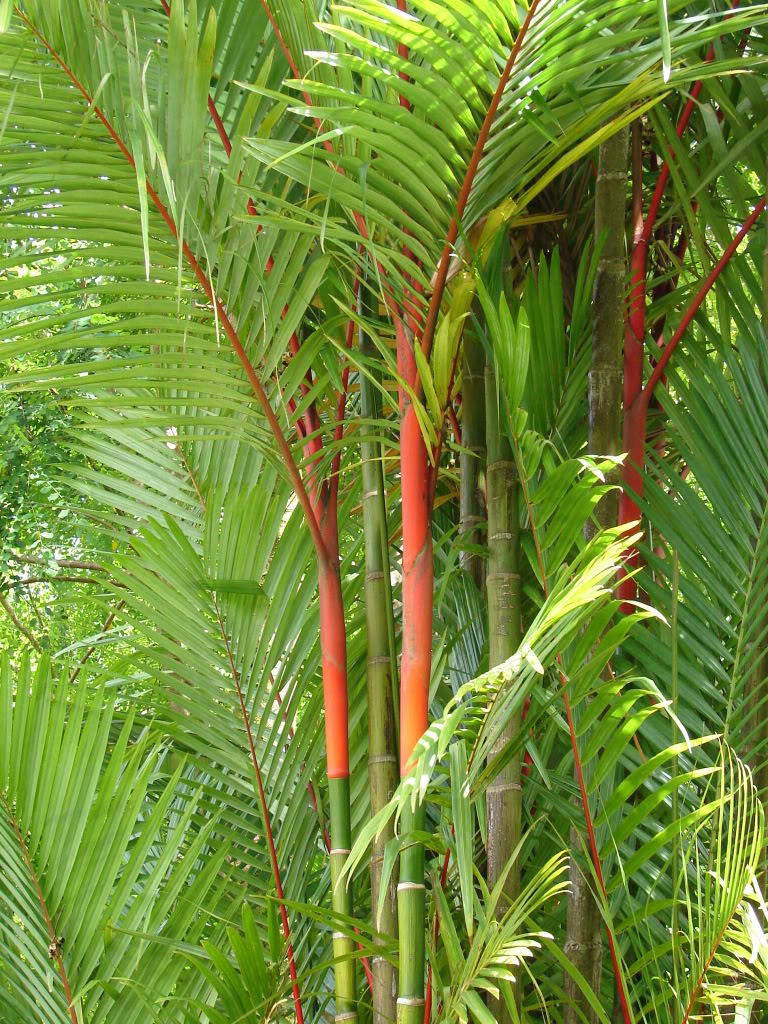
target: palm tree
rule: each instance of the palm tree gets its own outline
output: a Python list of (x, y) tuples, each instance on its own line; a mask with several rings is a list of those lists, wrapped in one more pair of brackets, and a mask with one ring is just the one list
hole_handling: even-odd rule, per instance
[[(49, 1020), (358, 1019), (414, 1021), (538, 1013), (643, 1016), (679, 1020), (764, 996), (754, 881), (762, 858), (764, 495), (765, 334), (759, 321), (760, 263), (740, 245), (761, 214), (764, 10), (713, 13), (707, 5), (610, 4), (601, 0), (533, 1), (521, 17), (509, 5), (358, 0), (348, 6), (111, 1), (6, 8), (0, 54), (5, 107), (2, 138), (5, 315), (14, 394), (47, 393), (73, 416), (72, 463), (61, 471), (72, 506), (114, 542), (90, 597), (106, 615), (104, 631), (30, 667), (12, 652), (3, 673), (3, 970), (10, 1012)], [(610, 520), (619, 439), (587, 427), (587, 371), (601, 363), (603, 301), (621, 323), (621, 276), (604, 301), (607, 260), (622, 261), (625, 206), (636, 232), (624, 367), (624, 448), (629, 451), (617, 527)], [(576, 964), (565, 955), (568, 853), (573, 888), (593, 909), (575, 942), (595, 951)], [(478, 469), (487, 482), (488, 568), (483, 580)], [(658, 163), (693, 118), (699, 142)], [(485, 363), (484, 403), (458, 375)], [(617, 155), (632, 124), (631, 196)], [(642, 564), (637, 587), (616, 572)], [(607, 215), (600, 174), (616, 199)]]

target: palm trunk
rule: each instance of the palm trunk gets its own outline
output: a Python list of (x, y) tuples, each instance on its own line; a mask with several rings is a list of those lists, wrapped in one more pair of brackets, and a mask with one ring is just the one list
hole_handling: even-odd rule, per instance
[[(337, 883), (351, 849), (348, 718), (346, 679), (346, 633), (339, 571), (336, 508), (326, 510), (323, 531), (331, 556), (328, 562), (319, 566), (319, 596), (328, 782), (329, 790), (331, 844), (330, 857), (333, 911), (350, 919), (353, 915), (352, 884)], [(336, 1021), (357, 1021), (356, 963), (354, 938), (338, 928), (333, 933), (336, 1015)]]
[[(401, 479), (403, 532), (403, 615), (400, 705), (400, 775), (407, 773), (414, 747), (427, 728), (432, 639), (433, 569), (432, 541), (429, 511), (429, 480), (427, 451), (415, 411), (407, 394), (401, 389), (400, 400)], [(398, 900), (400, 967), (397, 1024), (423, 1024), (424, 1009), (425, 927), (424, 850), (419, 842), (404, 849), (401, 855)], [(419, 380), (413, 348), (413, 335), (398, 318), (396, 324), (399, 373), (414, 388)], [(403, 836), (423, 826), (423, 807), (413, 814), (408, 810), (402, 817)]]
[[(621, 441), (622, 343), (624, 331), (624, 291), (626, 276), (625, 227), (628, 133), (626, 127), (600, 145), (595, 204), (595, 237), (607, 233), (596, 276), (593, 297), (593, 333), (591, 366), (589, 378), (589, 452), (598, 456), (619, 454)], [(600, 911), (581, 860), (579, 836), (574, 828), (571, 837), (570, 881), (572, 890), (568, 905), (565, 953), (599, 998), (603, 956), (602, 923)], [(596, 1020), (596, 1015), (571, 979), (565, 978), (566, 997), (564, 1024), (574, 1024), (585, 1019), (590, 1024)], [(595, 522), (589, 521), (584, 528), (588, 540), (598, 529), (617, 524), (618, 502), (616, 492), (604, 496), (595, 511)]]
[[(366, 561), (365, 600), (367, 631), (367, 681), (369, 756), (368, 767), (372, 816), (390, 800), (398, 781), (393, 693), (394, 668), (390, 641), (394, 634), (389, 576), (388, 542), (383, 467), (379, 442), (361, 443), (363, 491), (363, 522)], [(392, 1024), (396, 1016), (397, 974), (391, 963), (383, 957), (374, 957), (372, 962), (373, 986), (373, 1024)], [(385, 845), (394, 835), (394, 828), (391, 822), (373, 842), (371, 861), (371, 903), (374, 916), (378, 908)], [(397, 934), (397, 918), (396, 877), (394, 872), (388, 884), (380, 919), (376, 923), (380, 936), (394, 938)], [(361, 374), (361, 412), (364, 419), (372, 420), (380, 416), (377, 392), (370, 380)], [(361, 355), (374, 355), (374, 347), (365, 332), (361, 330), (359, 343)]]
[[(462, 372), (462, 449), (460, 456), (460, 529), (464, 542), (473, 546), (479, 546), (481, 539), (480, 525), (484, 519), (484, 492), (481, 475), (485, 467), (486, 455), (486, 427), (484, 379), (485, 356), (482, 345), (471, 331), (465, 331), (463, 341)], [(461, 556), (461, 564), (472, 577), (479, 590), (483, 585), (484, 566), (482, 555), (465, 550)]]
[[(499, 398), (492, 367), (485, 366), (485, 409), (487, 448), (488, 573), (486, 581), (488, 600), (489, 667), (497, 665), (515, 653), (521, 641), (521, 599), (519, 565), (519, 528), (518, 473), (511, 446), (499, 422)], [(487, 872), (489, 887), (495, 886), (520, 839), (522, 814), (521, 755), (517, 752), (487, 790)], [(508, 873), (504, 889), (506, 900), (501, 900), (498, 907), (499, 916), (503, 915), (520, 893), (519, 860)], [(522, 712), (516, 715), (493, 748), (492, 758), (516, 738), (522, 726)], [(493, 999), (490, 1004), (491, 1011), (499, 1022), (510, 1020), (504, 1003)], [(521, 985), (515, 984), (515, 998), (520, 1006)]]

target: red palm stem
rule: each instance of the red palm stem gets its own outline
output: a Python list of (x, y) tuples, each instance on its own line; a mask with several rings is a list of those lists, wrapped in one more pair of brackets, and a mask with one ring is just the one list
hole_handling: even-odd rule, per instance
[[(214, 308), (233, 349), (247, 376), (276, 441), (299, 502), (305, 514), (313, 541), (320, 558), (327, 561), (327, 553), (306, 491), (295, 463), (289, 446), (259, 378), (245, 351), (225, 308), (215, 293), (207, 276), (186, 242), (182, 242), (182, 251), (199, 284)], [(135, 170), (136, 164), (130, 152), (100, 107), (93, 105), (91, 96), (60, 56), (25, 15), (17, 9), (19, 16), (35, 36), (48, 51), (89, 105), (131, 167)], [(174, 237), (178, 239), (178, 229), (168, 210), (147, 179), (145, 185), (148, 195)]]
[(440, 306), (446, 285), (452, 247), (457, 240), (459, 223), (464, 214), (469, 196), (494, 118), (517, 57), (538, 6), (539, 0), (532, 0), (524, 21), (517, 35), (487, 111), (476, 142), (462, 185), (457, 201), (456, 212), (452, 218), (438, 267), (435, 285), (428, 310), (421, 341), (423, 352), (428, 356), (431, 350)]
[(57, 964), (72, 1024), (78, 1024), (77, 1014), (73, 1004), (71, 992), (56, 934), (38, 878), (33, 865), (25, 842), (9, 804), (1, 789), (0, 798), (4, 806), (22, 852), (23, 857), (34, 886), (40, 907), (43, 914), (48, 932), (50, 943), (49, 950), (55, 950), (55, 959)]
[[(580, 794), (588, 836), (590, 853), (595, 873), (603, 898), (607, 900), (607, 896), (586, 788), (567, 688), (566, 679), (562, 666), (562, 659), (559, 653), (557, 659), (565, 709)], [(606, 919), (605, 926), (624, 1024), (633, 1024), (619, 963), (612, 929)], [(544, 597), (548, 597), (549, 589), (532, 505), (526, 475), (521, 470), (520, 479), (527, 510), (543, 587)], [(523, 466), (517, 442), (513, 435), (512, 441), (518, 466)]]

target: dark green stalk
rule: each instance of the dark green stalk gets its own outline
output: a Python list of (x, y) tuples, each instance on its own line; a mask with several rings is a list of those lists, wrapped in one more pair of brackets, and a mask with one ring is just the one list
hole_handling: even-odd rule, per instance
[[(347, 859), (351, 844), (349, 776), (328, 779), (329, 791), (331, 834), (330, 862), (334, 912), (349, 918), (353, 916), (352, 887), (344, 882), (337, 883)], [(358, 1019), (357, 1008), (355, 944), (354, 937), (339, 929), (333, 932), (333, 944), (335, 980), (336, 1022), (352, 1022)]]
[[(461, 440), (463, 450), (460, 455), (460, 532), (465, 543), (477, 547), (481, 542), (481, 525), (485, 518), (485, 499), (482, 479), (486, 458), (485, 392), (484, 385), (485, 355), (482, 345), (471, 331), (465, 331), (463, 339), (462, 367)], [(470, 573), (478, 588), (482, 590), (484, 570), (484, 558), (479, 554), (464, 550), (461, 556), (461, 563), (465, 570)]]
[[(389, 580), (388, 542), (382, 454), (379, 442), (365, 441), (361, 442), (363, 494), (363, 521), (366, 569), (365, 582), (365, 601), (367, 632), (367, 685), (369, 752), (368, 768), (370, 789), (371, 814), (375, 815), (390, 799), (398, 783), (397, 746), (393, 700), (393, 661), (390, 640), (394, 635)], [(371, 902), (374, 920), (382, 937), (397, 938), (397, 880), (395, 872), (391, 875), (378, 924), (375, 917), (379, 903), (381, 878), (385, 846), (395, 833), (391, 822), (373, 842), (370, 866), (371, 874)], [(395, 968), (383, 956), (372, 959), (373, 991), (373, 1024), (392, 1024), (396, 1015), (397, 980)], [(381, 416), (376, 386), (362, 373), (360, 379), (362, 417), (370, 423)], [(362, 356), (374, 356), (374, 345), (362, 329), (359, 335), (359, 349)], [(361, 314), (363, 300), (361, 287)]]
[[(511, 445), (499, 421), (499, 397), (492, 367), (485, 367), (485, 411), (487, 450), (488, 571), (486, 581), (488, 608), (489, 665), (494, 667), (515, 653), (521, 641), (521, 596), (519, 566), (519, 518), (518, 473)], [(495, 778), (487, 791), (487, 873), (489, 886), (493, 886), (501, 875), (520, 839), (522, 823), (521, 755), (518, 751)], [(498, 912), (502, 916), (520, 893), (519, 861), (509, 870), (504, 890), (505, 900), (499, 901)], [(522, 727), (522, 711), (508, 725), (491, 752), (491, 759), (517, 738)], [(499, 1022), (509, 1018), (505, 1004), (493, 999), (490, 1007)], [(522, 987), (515, 985), (515, 995), (519, 1006)]]
[[(595, 239), (605, 237), (594, 285), (592, 354), (589, 378), (589, 452), (599, 456), (619, 454), (621, 448), (622, 364), (624, 328), (624, 291), (627, 272), (625, 242), (628, 128), (624, 128), (600, 145), (595, 200)], [(581, 860), (581, 844), (578, 832), (573, 827), (571, 837), (570, 881), (571, 889), (568, 905), (565, 953), (599, 998), (603, 957), (602, 920), (599, 908)], [(594, 1023), (596, 1015), (570, 976), (566, 974), (564, 1024)], [(588, 540), (600, 529), (616, 524), (618, 519), (618, 494), (613, 491), (602, 499), (584, 529)]]
[[(424, 1024), (425, 912), (425, 890), (424, 879), (425, 859), (423, 846), (416, 840), (412, 845), (405, 847), (400, 855), (400, 876), (397, 890), (398, 904), (398, 923), (402, 940), (407, 937), (407, 941), (400, 943), (400, 968), (399, 987), (400, 995), (397, 1001), (397, 1024)], [(402, 815), (401, 821), (402, 835), (424, 828), (424, 805), (419, 806), (414, 814), (408, 804)]]

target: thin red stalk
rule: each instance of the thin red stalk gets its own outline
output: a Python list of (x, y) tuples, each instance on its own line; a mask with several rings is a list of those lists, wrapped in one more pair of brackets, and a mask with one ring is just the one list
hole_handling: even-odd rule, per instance
[[(646, 307), (649, 248), (662, 198), (670, 173), (670, 161), (674, 156), (674, 148), (670, 147), (669, 154), (660, 171), (642, 230), (639, 222), (635, 220), (634, 242), (630, 260), (630, 289), (629, 308), (625, 331), (623, 399), (623, 448), (627, 455), (623, 470), (623, 486), (619, 499), (619, 525), (625, 525), (640, 518), (639, 508), (629, 492), (641, 493), (648, 400), (643, 401), (643, 362), (646, 326)], [(703, 84), (700, 79), (695, 83), (676, 127), (677, 138), (681, 138), (689, 121)], [(626, 612), (638, 593), (633, 576), (628, 575), (620, 583), (618, 593), (622, 600), (622, 609)], [(638, 194), (642, 194), (642, 159), (633, 161), (633, 208)], [(628, 553), (628, 568), (637, 568), (639, 557), (636, 549)], [(708, 52), (704, 62), (712, 62), (715, 52), (713, 43)], [(663, 368), (654, 381), (654, 387), (663, 372)], [(740, 0), (733, 0), (733, 9), (738, 6)], [(746, 35), (741, 43), (746, 44)]]
[[(648, 250), (665, 188), (670, 175), (670, 161), (674, 156), (674, 148), (670, 146), (669, 155), (662, 166), (644, 223), (638, 216), (638, 205), (642, 196), (642, 154), (636, 146), (633, 152), (633, 193), (634, 241), (631, 259), (631, 276), (630, 309), (625, 337), (625, 365), (624, 398), (625, 417), (628, 409), (642, 389), (642, 364), (645, 329)], [(702, 80), (697, 80), (676, 127), (676, 135), (680, 140), (686, 128), (703, 85)], [(708, 64), (714, 59), (715, 51), (713, 43), (704, 59)], [(629, 425), (625, 419), (625, 449), (627, 445), (626, 433)], [(733, 0), (733, 9), (738, 6), (740, 0)]]
[[(670, 161), (674, 156), (674, 148), (670, 146), (669, 155), (665, 160), (658, 178), (643, 227), (642, 242), (647, 246), (650, 242), (665, 188), (670, 175)], [(681, 139), (693, 111), (696, 102), (703, 86), (703, 80), (697, 80), (692, 88), (690, 97), (685, 106), (676, 128), (677, 138)], [(705, 63), (711, 62), (714, 58), (714, 44), (708, 52), (705, 58)]]
[[(625, 424), (624, 443), (627, 456), (624, 466), (624, 488), (619, 497), (619, 523), (623, 525), (637, 520), (640, 516), (639, 509), (629, 490), (642, 498), (645, 439), (648, 407), (657, 383), (662, 379), (666, 367), (684, 333), (713, 285), (747, 233), (755, 223), (766, 206), (766, 199), (763, 197), (737, 233), (699, 289), (671, 338), (663, 349), (646, 385), (625, 411)], [(629, 603), (636, 597), (636, 586), (632, 577), (627, 576), (621, 581), (618, 592), (625, 611), (629, 610)], [(629, 553), (628, 566), (633, 569), (638, 563), (638, 554), (635, 548)]]
[(456, 212), (452, 219), (438, 267), (435, 285), (432, 295), (421, 340), (423, 352), (428, 356), (430, 351), (436, 327), (439, 310), (446, 284), (452, 247), (457, 240), (459, 223), (464, 213), (469, 196), (493, 121), (505, 87), (511, 74), (514, 64), (540, 0), (532, 0), (525, 19), (516, 38), (481, 127), (462, 185), (457, 202)]
[(50, 944), (49, 949), (55, 949), (55, 959), (57, 963), (72, 1024), (78, 1024), (77, 1014), (73, 1005), (71, 992), (53, 924), (35, 871), (25, 843), (10, 806), (0, 789), (0, 796), (22, 851), (25, 862), (33, 883), (49, 934)]
[[(688, 242), (687, 230), (682, 226), (679, 239), (675, 251), (676, 260), (681, 264), (684, 257)], [(672, 291), (677, 285), (679, 278), (679, 271), (666, 285), (661, 294), (666, 294)], [(662, 317), (659, 324), (655, 325), (653, 331), (654, 340), (658, 343), (663, 331), (664, 317)], [(739, 54), (743, 54), (750, 32), (750, 28), (746, 28), (738, 47)], [(718, 122), (722, 123), (724, 116), (723, 110), (718, 105), (715, 112)], [(693, 200), (691, 204), (692, 215), (696, 213), (698, 206), (698, 200)], [(654, 291), (652, 302), (657, 301), (657, 295)], [(734, 7), (738, 5), (738, 0), (735, 0)]]
[[(311, 504), (289, 446), (256, 371), (247, 356), (236, 331), (223, 305), (216, 295), (208, 278), (186, 242), (182, 242), (182, 251), (197, 280), (214, 308), (234, 351), (250, 382), (256, 397), (263, 410), (276, 441), (298, 500), (302, 507), (320, 562), (327, 562), (328, 556)], [(89, 105), (92, 105), (92, 97), (55, 50), (25, 15), (17, 9), (18, 14), (38, 40), (42, 43)], [(132, 168), (136, 169), (134, 159), (106, 116), (98, 106), (93, 105), (92, 109)], [(145, 184), (147, 193), (174, 237), (178, 239), (178, 230), (174, 221), (161, 199), (147, 180)]]
[[(327, 773), (329, 778), (347, 777), (349, 773), (348, 702), (346, 668), (346, 634), (343, 603), (338, 567), (338, 532), (336, 494), (332, 488), (327, 504), (322, 497), (323, 491), (319, 490), (320, 500), (315, 514), (315, 506), (303, 487), (300, 496), (305, 513), (310, 512), (312, 537), (319, 536), (318, 555), (318, 580), (326, 741)], [(296, 79), (301, 77), (266, 0), (261, 0), (278, 42)], [(369, 238), (363, 218), (357, 213), (354, 217), (362, 238)], [(323, 141), (327, 152), (333, 154), (331, 143), (327, 139)], [(307, 105), (311, 107), (311, 100), (307, 91), (302, 90)], [(315, 125), (320, 129), (321, 121), (314, 116)], [(297, 478), (301, 480), (294, 463)]]
[(707, 962), (703, 970), (698, 979), (690, 1000), (686, 1008), (682, 1024), (687, 1024), (689, 1017), (695, 1006), (704, 983), (707, 973), (721, 942), (729, 923), (733, 917), (732, 913), (728, 920), (724, 925), (720, 932), (708, 958)]
[[(279, 44), (296, 79), (301, 79), (299, 71), (281, 34), (269, 7), (267, 0), (261, 0), (262, 5), (274, 30)], [(390, 289), (385, 284), (383, 296), (386, 306), (395, 322), (400, 318), (401, 310)], [(359, 212), (351, 211), (354, 222), (362, 239), (368, 242), (369, 236), (365, 220)], [(387, 272), (379, 260), (375, 258), (375, 264), (383, 282), (387, 281)], [(330, 155), (335, 155), (330, 139), (323, 139), (323, 146)], [(302, 89), (302, 95), (308, 107), (312, 106), (311, 98), (307, 89)], [(322, 128), (322, 121), (315, 115), (311, 115), (319, 132)], [(335, 164), (332, 169), (341, 174), (345, 174), (344, 170)]]
[[(670, 159), (674, 157), (674, 148), (670, 146), (669, 155), (664, 161), (650, 204), (643, 230), (643, 239), (647, 247), (651, 238), (661, 201), (670, 173)], [(686, 103), (676, 128), (677, 138), (681, 139), (693, 112), (696, 102), (703, 86), (703, 80), (697, 80), (692, 88), (690, 97)], [(703, 62), (711, 64), (715, 55), (715, 47), (712, 43)], [(727, 14), (726, 18), (732, 17), (733, 11), (739, 6), (740, 0), (733, 0), (732, 11)], [(746, 43), (746, 34), (742, 43)]]
[(461, 445), (461, 430), (453, 406), (449, 404), (447, 412), (456, 443), (456, 444)]
[[(578, 746), (561, 658), (559, 654), (557, 658), (565, 708), (580, 793), (588, 835), (590, 852), (596, 875), (604, 900), (607, 896), (585, 784)], [(605, 926), (623, 1017), (625, 1024), (633, 1024), (620, 969), (612, 930), (606, 920)], [(544, 596), (548, 598), (548, 584), (526, 477), (521, 471), (520, 478), (528, 514), (543, 586)], [(518, 466), (523, 467), (516, 439), (512, 436), (512, 441)]]
[(285, 56), (292, 73), (296, 79), (301, 79), (300, 73), (283, 38), (266, 0), (261, 0), (261, 3), (275, 34), (277, 40)]
[[(285, 906), (279, 866), (277, 860), (272, 830), (259, 766), (248, 715), (240, 683), (240, 679), (234, 661), (229, 641), (215, 595), (211, 596), (221, 636), (224, 643), (234, 682), (246, 731), (253, 766), (257, 782), (260, 802), (265, 824), (271, 864), (280, 906), (283, 928), (287, 944), (287, 953), (297, 1020), (297, 1024), (303, 1024), (303, 1016), (292, 945), (290, 927)], [(198, 498), (202, 511), (206, 512), (207, 508), (205, 500), (200, 490), (195, 476), (185, 456), (180, 444), (176, 448)]]
[[(654, 226), (663, 192), (670, 174), (668, 157), (663, 166), (649, 207), (648, 222), (643, 228), (641, 223), (642, 233), (646, 240), (646, 246), (650, 241), (650, 236)], [(677, 135), (680, 139), (693, 111), (695, 101), (701, 92), (702, 81), (698, 80), (692, 90), (691, 97), (687, 103), (676, 129)], [(681, 260), (687, 245), (687, 235), (683, 227), (678, 247)], [(738, 46), (739, 53), (743, 53), (751, 29), (747, 27)], [(708, 64), (714, 59), (714, 46), (711, 46), (705, 59)], [(722, 110), (718, 105), (716, 112), (718, 122), (722, 122), (724, 114)], [(696, 212), (698, 204), (695, 199), (692, 203), (692, 213)], [(739, 6), (739, 0), (733, 0), (733, 9)], [(674, 149), (670, 147), (669, 156), (674, 157)]]
[[(232, 146), (224, 125), (217, 111), (212, 97), (209, 94), (208, 101), (208, 108), (228, 158), (231, 154)], [(171, 12), (168, 0), (161, 0), (162, 7), (169, 18)]]
[(700, 288), (671, 338), (664, 348), (660, 357), (641, 395), (646, 407), (654, 389), (681, 338), (703, 302), (707, 294), (731, 258), (741, 242), (764, 210), (767, 198), (763, 197), (739, 230)]
[[(297, 432), (308, 440), (304, 448), (305, 460), (309, 463), (316, 459), (322, 447), (322, 441), (319, 435), (320, 422), (313, 402), (303, 416), (304, 423), (300, 426), (297, 421)], [(208, 109), (227, 157), (231, 157), (232, 147), (231, 141), (210, 93), (207, 100)], [(322, 493), (320, 489), (313, 487), (310, 482), (310, 494), (313, 506), (320, 511), (322, 503)], [(291, 336), (289, 344), (294, 355), (298, 354), (300, 345), (295, 331)], [(250, 217), (256, 216), (257, 210), (250, 196), (247, 202), (247, 211)], [(311, 385), (311, 371), (307, 370), (308, 384), (302, 384), (301, 388), (303, 395), (307, 394)], [(267, 273), (271, 272), (275, 261), (270, 254), (267, 263)], [(167, 0), (161, 0), (166, 15), (170, 16), (170, 7)], [(237, 180), (239, 185), (242, 177), (241, 171)], [(282, 311), (284, 316), (288, 306)], [(261, 224), (257, 229), (261, 232)], [(289, 399), (289, 409), (292, 411)]]
[[(630, 421), (628, 414), (630, 407), (642, 389), (643, 350), (645, 333), (648, 251), (663, 195), (670, 173), (670, 160), (674, 155), (674, 148), (670, 146), (669, 155), (661, 168), (644, 223), (638, 216), (638, 205), (642, 196), (642, 154), (635, 148), (633, 155), (633, 192), (634, 240), (630, 263), (630, 293), (629, 312), (625, 334), (624, 399), (625, 420), (624, 425), (624, 446), (626, 451), (635, 439), (632, 433), (637, 424)], [(677, 138), (682, 137), (702, 88), (703, 82), (699, 80), (695, 83), (676, 127)], [(711, 62), (714, 57), (714, 44), (707, 53), (705, 62)], [(734, 0), (734, 8), (740, 0)]]
[(276, 891), (279, 902), (283, 929), (287, 945), (287, 952), (297, 1024), (303, 1024), (303, 1012), (298, 985), (290, 928), (285, 905), (280, 873), (266, 799), (248, 715), (240, 683), (239, 675), (235, 666), (229, 642), (215, 596), (212, 595), (213, 604), (231, 668), (246, 732), (258, 788), (260, 802), (264, 821), (271, 864), (276, 886)]
[[(300, 418), (295, 423), (295, 428), (300, 439), (304, 439), (306, 435), (305, 432), (305, 427)], [(297, 407), (294, 399), (291, 397), (286, 401), (287, 408), (292, 417), (295, 415)]]

